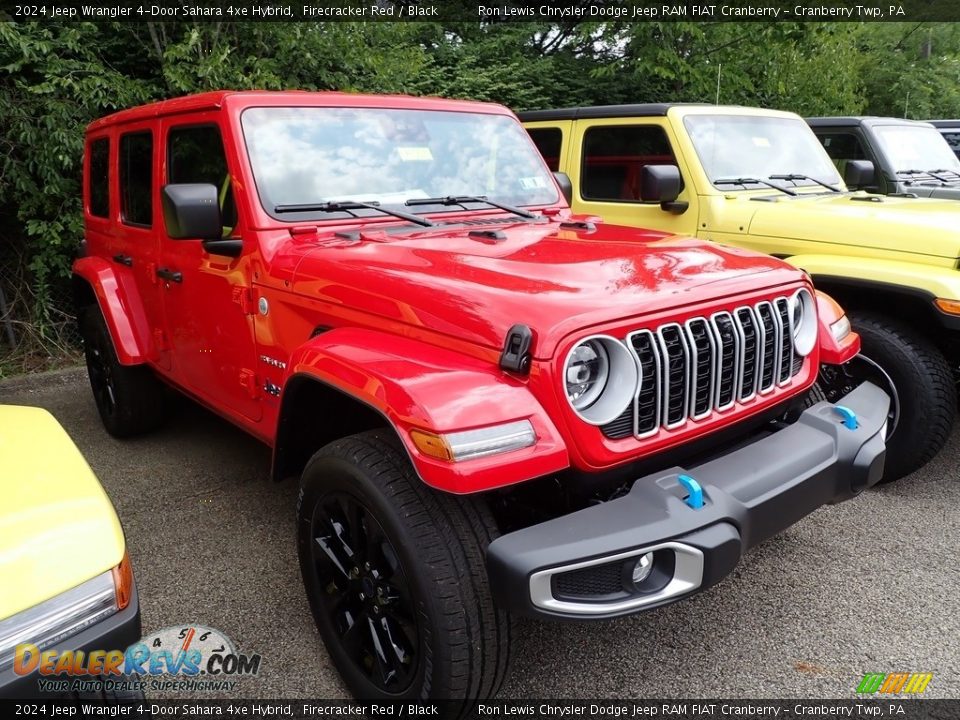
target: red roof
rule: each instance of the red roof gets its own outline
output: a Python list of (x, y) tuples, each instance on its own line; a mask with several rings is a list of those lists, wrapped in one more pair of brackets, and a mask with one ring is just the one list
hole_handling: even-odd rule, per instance
[(87, 127), (88, 131), (108, 126), (174, 114), (207, 110), (214, 110), (229, 106), (239, 109), (252, 106), (285, 106), (382, 107), (391, 108), (510, 114), (509, 109), (497, 104), (429, 97), (418, 97), (403, 95), (381, 95), (359, 94), (329, 91), (265, 91), (261, 90), (243, 91), (219, 90), (179, 97), (155, 102), (120, 111), (96, 120)]

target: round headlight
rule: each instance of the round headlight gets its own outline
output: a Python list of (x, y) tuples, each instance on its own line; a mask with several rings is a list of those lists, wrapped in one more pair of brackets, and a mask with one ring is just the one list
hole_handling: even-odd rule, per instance
[(590, 407), (602, 393), (609, 376), (609, 356), (598, 340), (589, 340), (574, 348), (567, 361), (566, 374), (566, 390), (571, 403), (576, 410), (583, 410)]
[(623, 343), (610, 336), (595, 336), (579, 342), (568, 354), (564, 368), (565, 391), (571, 406), (580, 418), (593, 425), (603, 425), (619, 417), (632, 402), (639, 382), (639, 368), (633, 356)]
[(795, 352), (802, 356), (808, 356), (817, 343), (818, 327), (815, 301), (811, 293), (807, 290), (802, 288), (791, 297), (789, 303), (790, 329), (792, 334)]

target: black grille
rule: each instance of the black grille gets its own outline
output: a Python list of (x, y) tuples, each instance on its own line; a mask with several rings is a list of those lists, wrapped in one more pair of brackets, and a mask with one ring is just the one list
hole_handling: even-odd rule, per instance
[(781, 364), (778, 379), (779, 384), (785, 382), (793, 375), (792, 368), (794, 357), (790, 324), (788, 301), (784, 298), (778, 298), (774, 304), (779, 317), (782, 330), (781, 347)]
[(666, 325), (661, 328), (659, 332), (663, 357), (664, 373), (664, 391), (665, 399), (664, 422), (669, 426), (682, 422), (686, 415), (687, 390), (688, 386), (688, 366), (689, 350), (680, 325)]
[(688, 333), (690, 337), (694, 358), (692, 365), (692, 378), (693, 394), (691, 400), (692, 412), (695, 417), (705, 416), (711, 409), (713, 405), (712, 393), (713, 389), (713, 355), (714, 341), (707, 320), (698, 318), (690, 321), (688, 325)]
[(559, 596), (576, 597), (587, 597), (608, 595), (624, 591), (622, 576), (624, 566), (620, 563), (604, 564), (563, 573), (554, 576), (554, 594)]
[(732, 404), (734, 399), (737, 370), (736, 360), (739, 344), (739, 339), (732, 317), (725, 312), (714, 317), (714, 325), (717, 331), (719, 347), (719, 366), (717, 400), (717, 407), (725, 408)]
[(601, 426), (601, 431), (608, 437), (612, 439), (622, 439), (633, 435), (633, 408), (631, 405), (616, 419), (605, 425)]
[(762, 303), (757, 306), (757, 313), (763, 329), (763, 347), (759, 391), (766, 391), (774, 385), (775, 364), (778, 344), (777, 329), (770, 303)]
[(743, 353), (744, 363), (739, 396), (741, 400), (751, 397), (755, 393), (756, 367), (758, 338), (756, 321), (752, 311), (748, 308), (741, 308), (736, 311), (736, 316), (743, 333), (744, 339)]

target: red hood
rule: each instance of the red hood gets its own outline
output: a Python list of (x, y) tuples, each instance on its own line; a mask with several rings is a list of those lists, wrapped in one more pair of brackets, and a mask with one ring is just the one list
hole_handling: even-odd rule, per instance
[[(499, 226), (507, 238), (494, 243), (467, 236), (470, 228), (436, 229), (386, 236), (349, 245), (339, 242), (323, 245), (331, 236), (316, 236), (310, 241), (286, 244), (280, 255), (288, 252), (302, 254), (293, 276), (293, 292), (396, 320), (492, 348), (501, 348), (508, 328), (520, 322), (532, 327), (537, 337), (534, 355), (541, 359), (551, 357), (559, 341), (572, 331), (665, 309), (796, 281), (801, 272), (774, 258), (699, 240), (600, 223), (593, 233), (560, 229), (557, 223), (519, 223)], [(295, 259), (276, 257), (287, 264)]]

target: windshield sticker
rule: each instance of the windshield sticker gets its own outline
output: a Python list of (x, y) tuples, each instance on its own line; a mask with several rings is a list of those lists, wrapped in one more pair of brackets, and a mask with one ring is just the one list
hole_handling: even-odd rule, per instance
[(547, 183), (544, 177), (540, 176), (531, 176), (529, 177), (523, 177), (519, 178), (519, 182), (522, 188), (526, 190), (538, 189), (547, 187)]
[(398, 147), (397, 150), (400, 157), (404, 162), (427, 161), (432, 161), (433, 157), (430, 148), (425, 146), (420, 146), (416, 147)]
[(752, 139), (753, 143), (756, 147), (763, 147), (767, 148), (771, 147), (770, 141), (765, 137), (756, 137), (755, 135)]

